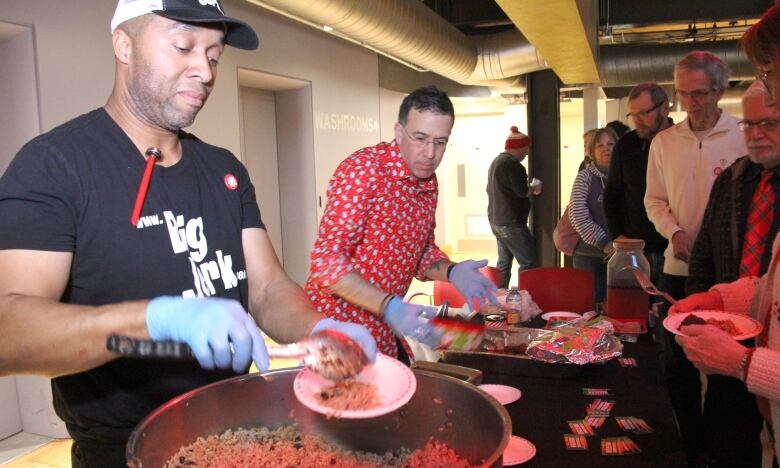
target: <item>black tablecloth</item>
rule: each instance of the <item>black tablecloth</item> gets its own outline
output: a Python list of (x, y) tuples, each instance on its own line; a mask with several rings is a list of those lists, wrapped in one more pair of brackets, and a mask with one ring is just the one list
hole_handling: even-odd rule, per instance
[[(512, 420), (513, 434), (527, 439), (535, 445), (537, 451), (534, 458), (525, 463), (523, 467), (626, 467), (687, 467), (684, 451), (674, 421), (670, 400), (661, 373), (653, 341), (649, 334), (645, 334), (635, 343), (624, 343), (623, 357), (634, 357), (638, 367), (622, 367), (616, 358), (601, 365), (587, 365), (582, 368), (559, 373), (551, 372), (546, 375), (509, 368), (504, 360), (500, 367), (487, 361), (492, 358), (482, 356), (446, 358), (447, 362), (477, 368), (484, 371), (483, 383), (510, 385), (521, 390), (522, 396), (519, 400), (506, 406)], [(566, 421), (585, 419), (586, 406), (597, 398), (615, 400), (615, 405), (603, 426), (596, 430), (596, 435), (587, 437), (589, 450), (566, 450), (563, 435), (572, 433)], [(643, 451), (638, 454), (618, 456), (601, 455), (600, 443), (603, 437), (629, 436)], [(644, 419), (655, 432), (650, 434), (631, 434), (620, 429), (613, 416), (632, 416)], [(581, 390), (585, 388), (610, 388), (612, 396), (585, 396)], [(538, 366), (550, 366), (554, 364), (533, 363)]]

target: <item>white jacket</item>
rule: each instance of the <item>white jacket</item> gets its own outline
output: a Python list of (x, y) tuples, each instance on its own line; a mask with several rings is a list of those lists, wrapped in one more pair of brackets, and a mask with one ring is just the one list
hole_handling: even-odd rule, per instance
[(648, 216), (658, 232), (671, 241), (665, 252), (664, 272), (673, 275), (688, 276), (688, 264), (675, 257), (671, 240), (676, 231), (683, 230), (693, 243), (698, 234), (713, 182), (717, 176), (738, 158), (748, 153), (742, 133), (738, 128), (738, 120), (723, 110), (718, 121), (701, 143), (691, 130), (688, 118), (654, 136), (650, 147), (647, 174), (647, 186), (644, 201)]

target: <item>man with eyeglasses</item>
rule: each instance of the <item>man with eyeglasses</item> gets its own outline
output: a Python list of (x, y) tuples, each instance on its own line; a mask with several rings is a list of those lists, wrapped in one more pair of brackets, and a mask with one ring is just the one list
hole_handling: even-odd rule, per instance
[[(728, 86), (728, 67), (721, 59), (707, 51), (693, 51), (678, 62), (673, 70), (677, 99), (687, 113), (686, 119), (658, 134), (651, 143), (647, 173), (647, 187), (644, 201), (647, 212), (657, 231), (670, 241), (665, 253), (664, 266), (659, 287), (677, 299), (684, 297), (691, 247), (698, 233), (714, 179), (738, 158), (747, 152), (737, 119), (718, 107), (718, 103)], [(672, 335), (662, 327), (655, 327), (654, 332), (671, 398), (690, 465), (705, 453), (709, 429), (701, 413), (701, 385), (699, 373), (687, 359)], [(662, 309), (660, 319), (665, 317), (667, 309)]]
[[(766, 273), (770, 262), (772, 242), (780, 226), (780, 203), (774, 203), (775, 193), (780, 194), (780, 114), (772, 105), (770, 97), (762, 82), (756, 81), (742, 97), (743, 120), (739, 122), (748, 150), (748, 155), (740, 158), (717, 178), (713, 186), (700, 231), (693, 248), (687, 285), (687, 294), (694, 294), (685, 301), (708, 309), (719, 308), (715, 303), (705, 303), (718, 292), (706, 292), (717, 283), (730, 283), (742, 277), (757, 277)], [(723, 375), (709, 375), (703, 415), (708, 422), (710, 438), (708, 445), (709, 455), (721, 466), (761, 466), (762, 449), (760, 439), (763, 422), (754, 397), (747, 389), (741, 379)], [(759, 200), (768, 189), (772, 199)], [(742, 344), (752, 349), (754, 343), (750, 340)], [(678, 312), (676, 305), (669, 313)]]
[[(749, 315), (757, 319), (762, 325), (761, 333), (755, 338), (755, 347), (748, 347), (715, 327), (703, 326), (690, 326), (683, 329), (687, 336), (676, 338), (696, 367), (710, 375), (717, 374), (734, 377), (742, 381), (747, 389), (757, 397), (759, 407), (770, 428), (774, 428), (774, 467), (780, 452), (780, 356), (780, 310), (777, 306), (780, 295), (780, 278), (776, 267), (780, 256), (779, 244), (776, 240), (777, 223), (778, 169), (780, 165), (780, 125), (777, 96), (780, 83), (772, 68), (780, 59), (780, 5), (766, 10), (760, 21), (751, 26), (742, 38), (742, 45), (748, 57), (759, 70), (761, 81), (769, 85), (775, 93), (771, 98), (768, 90), (762, 98), (752, 88), (743, 98), (743, 120), (741, 124), (748, 146), (750, 163), (740, 159), (733, 167), (729, 179), (716, 181), (709, 206), (714, 207), (720, 184), (732, 184), (740, 188), (731, 196), (737, 196), (731, 205), (741, 203), (745, 211), (746, 191), (751, 197), (744, 232), (736, 237), (743, 245), (731, 246), (740, 257), (740, 278), (730, 283), (720, 283), (710, 288), (707, 292), (695, 294), (677, 303), (671, 312), (686, 312), (704, 307)], [(742, 268), (747, 253), (751, 257), (748, 263), (761, 274), (765, 269), (767, 273), (758, 278), (753, 270), (743, 276)], [(751, 179), (747, 173), (754, 164), (760, 165), (760, 180), (754, 175)], [(727, 214), (730, 219), (745, 217), (744, 213), (734, 210)], [(746, 165), (744, 175), (739, 176), (737, 168)], [(694, 249), (694, 256), (698, 256), (699, 243), (698, 239)], [(773, 252), (766, 265), (767, 251), (770, 247)], [(776, 238), (772, 244), (767, 239)]]
[(395, 129), (395, 140), (359, 150), (340, 163), (328, 185), (328, 199), (311, 256), (311, 272), (304, 289), (323, 315), (364, 325), (371, 330), (381, 353), (406, 361), (405, 350), (395, 336), (407, 336), (434, 347), (440, 338), (427, 320), (436, 314), (436, 308), (407, 303), (402, 300), (413, 279), (450, 281), (471, 305), (474, 300), (495, 302), (495, 285), (478, 271), (488, 260), (453, 263), (434, 241), (435, 213), (438, 195), (438, 185), (435, 171), (443, 157), (454, 121), (454, 108), (446, 93), (432, 86), (415, 90), (402, 101)]
[(493, 233), (496, 237), (498, 253), (497, 267), (501, 272), (501, 288), (507, 288), (510, 282), (513, 259), (517, 260), (520, 271), (532, 268), (536, 261), (535, 243), (527, 224), (531, 206), (530, 197), (541, 194), (541, 183), (536, 179), (530, 183), (522, 161), (528, 156), (531, 143), (530, 138), (518, 130), (517, 126), (512, 126), (505, 142), (505, 149), (494, 159), (489, 168), (487, 185), (488, 203), (488, 217)]
[(645, 243), (644, 252), (651, 266), (651, 280), (656, 283), (663, 269), (663, 253), (668, 244), (667, 240), (657, 232), (648, 218), (644, 205), (648, 156), (651, 141), (660, 132), (673, 124), (668, 115), (669, 111), (667, 94), (659, 84), (647, 82), (636, 85), (629, 93), (627, 118), (634, 124), (635, 129), (620, 138), (614, 149), (610, 165), (610, 175), (607, 181), (604, 194), (604, 207), (611, 239), (629, 238), (642, 239)]

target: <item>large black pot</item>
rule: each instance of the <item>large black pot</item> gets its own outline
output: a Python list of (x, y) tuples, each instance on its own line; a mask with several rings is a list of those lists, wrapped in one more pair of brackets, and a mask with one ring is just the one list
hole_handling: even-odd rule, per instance
[(263, 374), (252, 374), (229, 379), (196, 389), (167, 402), (146, 417), (132, 433), (127, 446), (128, 464), (132, 467), (159, 467), (183, 446), (192, 443), (197, 437), (219, 434), (230, 428), (263, 426), (271, 428), (297, 423), (302, 432), (318, 434), (330, 441), (348, 449), (381, 453), (401, 447), (412, 449), (422, 448), (431, 437), (444, 442), (473, 464), (502, 467), (502, 455), (511, 435), (511, 420), (506, 410), (494, 399), (471, 384), (447, 375), (416, 369), (417, 390), (408, 404), (389, 414), (373, 419), (329, 419), (302, 406), (294, 396), (292, 383), (299, 369), (283, 369)]

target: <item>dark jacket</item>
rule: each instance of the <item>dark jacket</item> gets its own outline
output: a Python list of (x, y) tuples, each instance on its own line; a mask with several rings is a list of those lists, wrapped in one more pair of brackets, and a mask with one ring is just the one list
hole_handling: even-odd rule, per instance
[[(714, 182), (703, 218), (702, 225), (692, 250), (689, 267), (689, 274), (686, 284), (686, 293), (691, 294), (708, 290), (712, 286), (718, 283), (732, 282), (739, 278), (739, 271), (746, 225), (752, 196), (759, 183), (762, 167), (745, 156), (732, 163)], [(776, 168), (773, 183), (776, 198), (774, 215), (763, 256), (761, 274), (766, 271), (771, 255), (771, 246), (780, 225), (780, 168)]]
[(510, 154), (502, 152), (494, 160), (489, 169), (487, 186), (488, 202), (488, 217), (490, 224), (495, 226), (518, 225), (526, 225), (530, 209), (530, 201), (528, 197), (528, 178), (525, 168), (519, 160)]
[(610, 169), (604, 195), (604, 209), (610, 236), (613, 239), (621, 235), (644, 240), (646, 252), (662, 253), (666, 249), (668, 242), (655, 228), (648, 218), (643, 200), (646, 188), (646, 177), (650, 142), (641, 138), (634, 130), (621, 137), (614, 149), (610, 164)]

